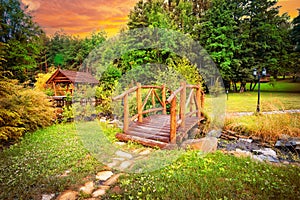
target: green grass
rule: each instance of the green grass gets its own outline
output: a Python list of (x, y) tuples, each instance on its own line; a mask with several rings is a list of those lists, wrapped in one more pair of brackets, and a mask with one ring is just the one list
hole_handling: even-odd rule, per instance
[[(261, 83), (261, 91), (281, 92), (300, 92), (300, 82), (293, 82), (290, 80), (281, 80), (279, 81), (275, 81), (273, 87), (272, 85), (269, 81), (269, 83)], [(249, 90), (250, 86), (249, 82), (247, 85), (247, 89)], [(258, 85), (257, 84), (254, 91), (257, 91), (258, 87)]]
[(299, 167), (291, 166), (276, 166), (268, 164), (255, 162), (249, 158), (238, 158), (218, 152), (214, 154), (209, 154), (204, 157), (196, 151), (187, 151), (184, 155), (171, 165), (161, 170), (152, 173), (134, 174), (122, 177), (119, 184), (121, 190), (121, 194), (109, 193), (105, 199), (199, 199), (297, 199), (300, 195), (299, 184), (300, 186), (300, 172)]
[[(203, 155), (195, 151), (187, 151), (178, 160), (164, 168), (151, 173), (133, 174), (128, 174), (121, 178), (119, 184), (123, 192), (119, 194), (110, 193), (104, 198), (131, 199), (225, 199), (256, 199), (281, 198), (292, 199), (300, 195), (299, 187), (300, 183), (300, 173), (299, 167), (289, 166), (275, 166), (263, 163), (257, 163), (249, 159), (242, 159), (220, 153)], [(67, 189), (77, 190), (79, 186), (88, 180), (92, 180), (97, 172), (104, 168), (84, 147), (76, 131), (74, 124), (62, 124), (50, 127), (25, 136), (21, 142), (0, 153), (1, 160), (0, 165), (0, 199), (40, 199), (42, 194), (53, 193), (57, 194)], [(77, 131), (88, 127), (92, 128), (92, 124), (90, 123), (81, 127), (76, 125)], [(61, 176), (67, 170), (71, 171), (68, 176)], [(105, 134), (111, 135), (113, 133), (109, 132)]]
[[(1, 162), (0, 163), (0, 199), (40, 199), (40, 195), (44, 193), (56, 193), (64, 190), (77, 184), (83, 183), (85, 177), (93, 175), (103, 167), (96, 159), (92, 157), (89, 153), (83, 146), (77, 135), (74, 124), (61, 124), (37, 131), (35, 133), (26, 135), (22, 141), (1, 152), (0, 153)], [(71, 171), (68, 176), (61, 176), (67, 170)]]
[[(261, 110), (263, 111), (280, 110), (286, 109), (284, 110), (293, 109), (300, 109), (300, 93), (293, 93), (273, 92), (261, 92)], [(226, 111), (229, 112), (254, 112), (256, 111), (257, 101), (257, 92), (246, 92), (242, 93), (229, 93), (228, 100), (226, 100)]]

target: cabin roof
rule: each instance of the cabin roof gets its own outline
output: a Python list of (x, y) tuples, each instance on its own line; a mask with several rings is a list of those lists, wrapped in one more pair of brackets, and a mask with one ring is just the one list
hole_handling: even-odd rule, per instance
[(83, 83), (94, 84), (98, 84), (99, 82), (98, 80), (93, 77), (90, 73), (84, 72), (73, 71), (67, 70), (63, 70), (59, 69), (54, 72), (54, 74), (47, 80), (46, 84), (49, 84), (53, 82), (53, 81), (57, 83), (65, 82), (74, 83)]

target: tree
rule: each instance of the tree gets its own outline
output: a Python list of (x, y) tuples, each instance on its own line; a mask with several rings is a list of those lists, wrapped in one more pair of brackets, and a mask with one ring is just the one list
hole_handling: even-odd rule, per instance
[(292, 41), (295, 46), (295, 50), (298, 51), (300, 51), (300, 9), (298, 9), (299, 13), (297, 17), (293, 19), (292, 24), (293, 24), (293, 28), (291, 34)]
[(6, 48), (2, 52), (2, 56), (6, 62), (3, 62), (3, 70), (8, 70), (12, 72), (15, 78), (18, 78), (22, 82), (33, 76), (33, 73), (37, 66), (37, 59), (42, 48), (42, 44), (40, 38), (40, 36), (44, 34), (40, 27), (35, 23), (33, 22), (32, 18), (28, 12), (26, 6), (22, 8), (21, 3), (17, 0), (1, 0), (0, 15), (0, 25), (1, 29), (0, 38), (0, 42), (6, 44)]

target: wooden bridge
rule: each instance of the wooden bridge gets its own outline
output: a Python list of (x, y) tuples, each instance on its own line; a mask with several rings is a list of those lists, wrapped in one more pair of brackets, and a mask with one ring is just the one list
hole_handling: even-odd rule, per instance
[[(163, 148), (170, 144), (175, 144), (182, 141), (182, 140), (192, 128), (199, 124), (204, 118), (202, 111), (204, 106), (204, 93), (202, 90), (200, 85), (188, 85), (184, 82), (182, 82), (179, 88), (173, 92), (167, 89), (165, 85), (160, 86), (142, 85), (139, 83), (113, 99), (114, 101), (123, 99), (124, 111), (123, 133), (119, 133), (115, 136), (122, 141), (128, 141), (130, 140), (147, 146)], [(135, 91), (136, 94), (137, 114), (131, 117), (129, 115), (129, 111), (128, 96)], [(151, 95), (151, 100), (152, 108), (144, 110), (149, 99)], [(149, 90), (143, 101), (142, 96), (142, 90)], [(176, 95), (180, 95), (179, 103), (178, 105)], [(159, 102), (159, 107), (155, 107), (157, 102)], [(147, 118), (143, 116), (148, 115)], [(189, 93), (187, 96), (187, 90)], [(166, 99), (168, 93), (168, 99)]]

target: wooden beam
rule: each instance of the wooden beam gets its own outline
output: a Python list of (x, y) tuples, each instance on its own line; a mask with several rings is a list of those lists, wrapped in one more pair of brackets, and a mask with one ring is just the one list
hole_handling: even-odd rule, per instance
[(162, 100), (163, 114), (166, 115), (166, 88), (164, 84), (162, 86)]
[[(152, 103), (152, 108), (155, 108), (156, 106), (155, 95), (152, 89), (151, 93)], [(156, 114), (156, 112), (153, 113)]]
[(142, 122), (143, 121), (143, 117), (142, 110), (143, 112), (142, 103), (142, 94), (141, 87), (141, 83), (137, 83), (136, 98), (137, 104), (138, 118), (138, 122)]
[(177, 143), (176, 142), (176, 130), (177, 126), (176, 111), (176, 95), (175, 98), (174, 97), (171, 103), (171, 107), (170, 120), (170, 142), (173, 144)]
[(201, 90), (202, 89), (198, 88), (196, 90), (196, 104), (197, 114), (196, 114), (198, 118), (201, 118)]
[(121, 141), (130, 141), (128, 140), (133, 141), (139, 143), (146, 146), (155, 147), (163, 148), (168, 145), (168, 143), (152, 140), (144, 138), (143, 138), (136, 136), (132, 136), (130, 135), (117, 133), (115, 137)]
[(179, 118), (181, 121), (181, 127), (184, 128), (185, 128), (185, 114), (186, 98), (186, 84), (185, 82), (181, 82), (182, 91), (181, 89), (180, 94), (180, 107)]
[(117, 96), (111, 99), (114, 101), (121, 99), (126, 95), (127, 95), (135, 91), (136, 91), (137, 87), (136, 85), (135, 87), (133, 87), (129, 89), (120, 95)]
[(148, 92), (146, 97), (142, 105), (142, 110), (143, 110), (149, 98), (152, 93), (153, 89), (151, 88)]
[(129, 111), (128, 98), (128, 94), (125, 95), (123, 101), (124, 99), (124, 118), (123, 131), (126, 132), (127, 132), (129, 125)]

